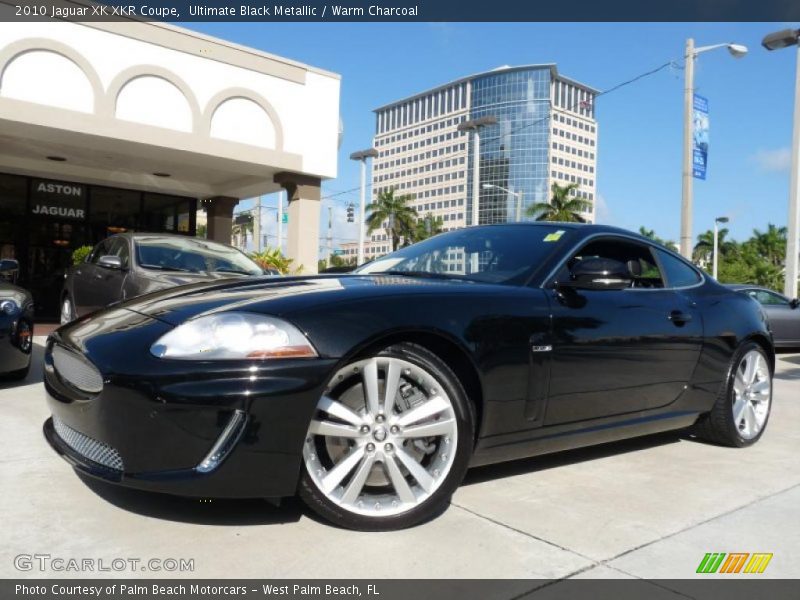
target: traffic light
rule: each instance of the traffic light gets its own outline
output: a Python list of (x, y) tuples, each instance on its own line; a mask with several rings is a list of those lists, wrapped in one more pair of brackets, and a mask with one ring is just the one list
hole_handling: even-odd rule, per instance
[(349, 223), (353, 223), (354, 221), (354, 207), (352, 203), (347, 205), (347, 222)]

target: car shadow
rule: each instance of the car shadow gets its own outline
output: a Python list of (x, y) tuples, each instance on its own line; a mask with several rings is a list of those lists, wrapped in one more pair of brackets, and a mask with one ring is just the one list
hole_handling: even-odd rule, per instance
[(43, 381), (43, 361), (45, 348), (44, 345), (34, 342), (31, 352), (31, 364), (30, 371), (24, 380), (11, 380), (0, 375), (0, 390), (40, 383)]
[(686, 430), (673, 431), (594, 446), (500, 463), (473, 468), (469, 470), (462, 484), (467, 486), (518, 475), (522, 475), (622, 454), (644, 450), (668, 444), (678, 443), (682, 441), (695, 441)]
[(163, 520), (201, 525), (240, 526), (281, 524), (297, 522), (303, 514), (303, 508), (299, 499), (295, 498), (284, 499), (278, 507), (264, 499), (192, 498), (144, 491), (113, 485), (82, 474), (77, 474), (82, 482), (93, 492), (105, 501), (117, 507), (132, 513)]

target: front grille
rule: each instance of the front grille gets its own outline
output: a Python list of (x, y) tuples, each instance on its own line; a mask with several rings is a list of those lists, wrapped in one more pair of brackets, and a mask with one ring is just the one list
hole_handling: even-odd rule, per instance
[(52, 354), (53, 364), (58, 375), (69, 384), (82, 391), (90, 393), (98, 393), (102, 391), (103, 387), (103, 380), (99, 371), (86, 360), (74, 353), (69, 351), (58, 345), (55, 345), (52, 350)]
[(117, 450), (110, 446), (98, 441), (75, 430), (66, 425), (57, 418), (53, 416), (53, 423), (55, 431), (67, 446), (80, 455), (88, 460), (113, 470), (121, 472), (125, 470), (122, 459)]

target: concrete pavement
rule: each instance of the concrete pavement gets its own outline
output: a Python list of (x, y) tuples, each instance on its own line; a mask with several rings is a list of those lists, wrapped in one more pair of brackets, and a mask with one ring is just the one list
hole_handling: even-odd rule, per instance
[[(766, 434), (756, 446), (743, 450), (722, 448), (669, 434), (472, 470), (445, 514), (423, 526), (400, 532), (372, 534), (339, 530), (311, 517), (298, 500), (288, 500), (280, 509), (260, 501), (198, 501), (120, 489), (80, 478), (49, 449), (41, 434), (41, 424), (47, 416), (37, 364), (24, 384), (0, 384), (0, 515), (5, 524), (0, 551), (0, 577), (165, 576), (268, 578), (281, 577), (393, 578), (690, 578), (706, 552), (770, 552), (775, 555), (762, 577), (800, 578), (800, 396), (800, 355), (780, 355), (776, 379), (773, 410)], [(13, 567), (16, 555), (40, 553), (62, 558), (127, 559), (194, 559), (194, 572), (174, 573), (124, 570), (118, 573), (20, 572)], [(43, 338), (37, 338), (36, 359), (40, 363)]]

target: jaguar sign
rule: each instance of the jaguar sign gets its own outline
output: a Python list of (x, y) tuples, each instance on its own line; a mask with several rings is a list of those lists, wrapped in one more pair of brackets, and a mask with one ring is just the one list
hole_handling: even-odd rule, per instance
[(41, 204), (33, 205), (32, 214), (77, 219), (81, 219), (85, 218), (85, 210), (80, 208), (74, 208), (62, 206), (50, 206)]

